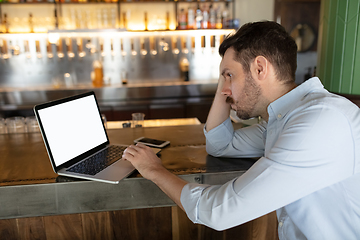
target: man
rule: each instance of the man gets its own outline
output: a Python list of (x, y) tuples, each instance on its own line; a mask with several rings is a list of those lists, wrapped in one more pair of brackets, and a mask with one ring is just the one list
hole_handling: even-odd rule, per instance
[[(233, 35), (224, 40), (219, 49), (222, 58), (218, 88), (204, 130), (207, 141), (207, 152), (212, 155), (230, 157), (261, 157), (245, 174), (221, 186), (211, 186), (199, 184), (187, 183), (169, 172), (161, 165), (161, 161), (144, 145), (131, 146), (125, 152), (123, 157), (131, 162), (145, 178), (152, 180), (157, 185), (184, 210), (192, 221), (220, 230), (238, 225), (276, 210), (279, 223), (279, 239), (360, 239), (360, 112), (358, 107), (342, 97), (330, 93), (325, 90), (318, 78), (312, 78), (299, 86), (295, 86), (296, 54), (297, 48), (294, 41), (281, 26), (273, 22), (257, 22), (244, 25)], [(242, 119), (260, 116), (265, 120), (261, 123), (234, 131), (228, 114), (232, 107)]]

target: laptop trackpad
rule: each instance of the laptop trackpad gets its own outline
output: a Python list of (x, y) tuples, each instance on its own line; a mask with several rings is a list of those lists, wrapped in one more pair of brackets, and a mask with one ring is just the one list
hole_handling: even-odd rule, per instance
[(131, 163), (122, 159), (120, 159), (114, 163), (97, 174), (94, 176), (106, 179), (113, 179), (111, 180), (118, 179), (119, 181), (122, 179), (130, 175), (135, 169)]

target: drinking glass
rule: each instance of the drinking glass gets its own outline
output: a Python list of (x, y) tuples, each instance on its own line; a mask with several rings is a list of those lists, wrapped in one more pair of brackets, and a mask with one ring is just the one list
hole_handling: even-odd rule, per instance
[(39, 132), (39, 128), (38, 123), (35, 116), (29, 116), (31, 117), (26, 117), (25, 121), (27, 129), (27, 132)]
[(22, 133), (26, 132), (25, 121), (24, 117), (18, 116), (14, 117), (11, 117), (6, 119), (7, 131), (9, 133)]
[(0, 134), (5, 134), (7, 132), (5, 120), (4, 118), (0, 118)]
[(144, 126), (143, 125), (145, 114), (143, 113), (133, 113), (132, 116), (133, 125), (135, 128), (140, 127)]

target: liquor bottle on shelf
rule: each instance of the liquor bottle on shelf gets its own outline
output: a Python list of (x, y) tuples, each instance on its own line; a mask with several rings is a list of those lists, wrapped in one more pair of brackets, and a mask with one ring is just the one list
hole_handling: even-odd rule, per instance
[(195, 13), (193, 8), (189, 7), (188, 10), (187, 25), (187, 29), (194, 29), (195, 27)]
[(29, 13), (29, 20), (28, 18), (29, 25), (29, 29), (30, 33), (34, 33), (34, 31), (33, 18), (32, 13)]
[(124, 29), (127, 29), (127, 21), (126, 12), (123, 12), (122, 15), (122, 25)]
[(3, 24), (3, 32), (5, 33), (9, 33), (9, 23), (7, 17), (7, 15), (8, 14), (4, 13)]
[(144, 26), (145, 26), (144, 30), (147, 31), (148, 29), (148, 18), (146, 10), (144, 13)]
[(186, 14), (184, 9), (182, 8), (180, 11), (178, 18), (178, 29), (182, 30), (187, 29), (187, 19)]
[(208, 29), (209, 27), (209, 14), (205, 6), (204, 9), (202, 13), (203, 14), (202, 27), (204, 29)]
[(203, 14), (200, 8), (200, 5), (198, 4), (196, 12), (195, 23), (195, 28), (197, 29), (201, 29), (202, 27), (203, 18)]
[(216, 28), (216, 12), (212, 5), (210, 5), (209, 16), (209, 28), (214, 29)]
[(170, 13), (168, 10), (166, 13), (166, 30), (170, 30)]
[(222, 22), (222, 13), (219, 7), (216, 12), (216, 29), (221, 29), (223, 27)]
[(228, 4), (229, 6), (228, 2), (226, 2), (225, 7), (222, 13), (222, 27), (225, 28), (230, 28), (232, 27), (230, 23), (231, 23), (230, 14), (229, 10), (228, 9)]
[(59, 27), (59, 21), (56, 7), (55, 6), (54, 13), (55, 27), (55, 29), (58, 29)]

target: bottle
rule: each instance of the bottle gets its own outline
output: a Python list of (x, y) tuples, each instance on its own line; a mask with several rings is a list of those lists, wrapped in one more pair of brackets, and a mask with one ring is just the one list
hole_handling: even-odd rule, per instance
[(4, 13), (4, 18), (3, 23), (4, 31), (5, 33), (9, 33), (9, 24), (7, 20), (7, 15), (8, 14)]
[(200, 8), (199, 3), (196, 11), (195, 24), (195, 28), (197, 29), (201, 29), (202, 25), (203, 18), (203, 14)]
[(194, 29), (195, 21), (195, 15), (194, 10), (193, 8), (189, 8), (188, 11), (187, 25), (187, 29)]
[(182, 30), (187, 29), (187, 20), (185, 10), (182, 8), (179, 15), (178, 22), (178, 29)]
[(229, 16), (228, 3), (226, 3), (225, 7), (222, 13), (222, 26), (223, 28), (227, 28), (231, 27), (229, 25), (230, 19), (229, 21)]
[(222, 15), (220, 9), (217, 9), (216, 14), (216, 29), (221, 29), (223, 27), (222, 22)]
[(148, 29), (148, 20), (147, 13), (145, 10), (144, 15), (144, 30), (147, 31)]
[(127, 29), (128, 25), (127, 27), (127, 16), (126, 12), (123, 12), (122, 14), (122, 18), (123, 28), (126, 29)]
[(93, 71), (91, 75), (92, 81), (93, 86), (96, 87), (102, 87), (103, 85), (103, 67), (101, 62), (97, 60), (93, 62)]
[(33, 20), (33, 18), (32, 13), (29, 13), (29, 18), (28, 23), (29, 21), (29, 27), (30, 33), (34, 33)]
[(204, 29), (208, 29), (209, 27), (209, 15), (207, 10), (206, 9), (205, 7), (202, 14), (203, 14), (202, 28)]
[(170, 30), (170, 14), (168, 10), (166, 13), (166, 30)]
[(214, 29), (216, 28), (216, 12), (214, 8), (213, 9), (212, 5), (210, 5), (210, 9), (209, 11), (210, 15), (209, 20), (209, 28)]
[(55, 27), (55, 29), (58, 29), (59, 27), (59, 21), (57, 12), (57, 8), (55, 6), (54, 13)]

